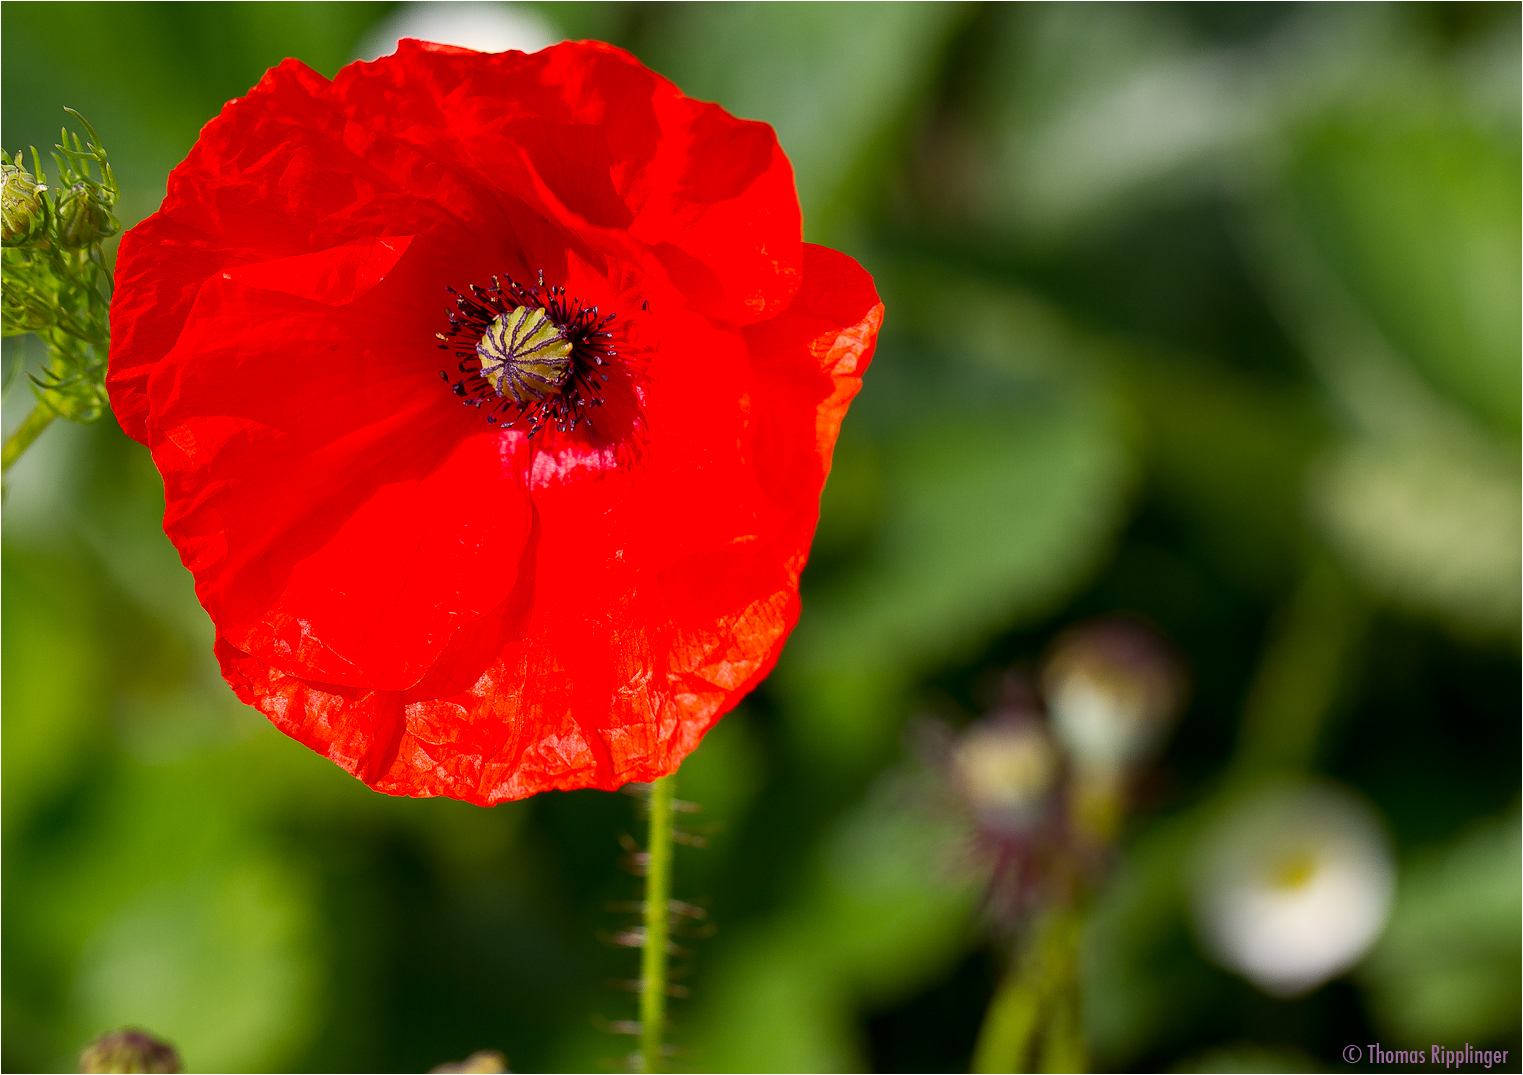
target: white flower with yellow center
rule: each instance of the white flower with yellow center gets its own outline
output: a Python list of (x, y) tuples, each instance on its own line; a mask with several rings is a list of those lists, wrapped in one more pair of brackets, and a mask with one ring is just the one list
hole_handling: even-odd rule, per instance
[(1270, 995), (1286, 997), (1302, 994), (1345, 972), (1360, 960), (1378, 937), (1388, 917), (1395, 875), (1389, 840), (1376, 813), (1357, 796), (1334, 785), (1306, 783), (1268, 788), (1239, 803), (1212, 828), (1200, 849), (1193, 881), (1193, 908), (1197, 934), (1205, 951), (1219, 964), (1247, 978)]

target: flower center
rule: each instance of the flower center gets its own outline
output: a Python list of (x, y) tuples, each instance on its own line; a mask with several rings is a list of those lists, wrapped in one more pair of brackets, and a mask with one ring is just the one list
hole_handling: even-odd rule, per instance
[(1302, 889), (1312, 878), (1318, 870), (1319, 863), (1316, 855), (1309, 850), (1301, 849), (1284, 855), (1272, 864), (1270, 882), (1273, 887), (1287, 891)]
[(458, 358), (458, 378), (441, 369), (441, 376), (468, 407), (487, 408), (489, 424), (523, 425), (531, 438), (548, 424), (565, 433), (590, 420), (588, 411), (603, 404), (603, 386), (609, 378), (602, 370), (617, 353), (610, 345), (612, 335), (607, 329), (616, 314), (599, 315), (598, 309), (568, 297), (564, 288), (545, 284), (542, 272), (536, 285), (529, 287), (493, 276), (491, 288), (470, 285), (468, 296), (455, 292), (457, 310), (449, 315), (449, 330), (436, 334), (442, 349), (453, 350)]
[(571, 375), (573, 345), (543, 310), (520, 306), (495, 318), (476, 346), (481, 376), (503, 397), (511, 397), (516, 403), (539, 401), (560, 391)]

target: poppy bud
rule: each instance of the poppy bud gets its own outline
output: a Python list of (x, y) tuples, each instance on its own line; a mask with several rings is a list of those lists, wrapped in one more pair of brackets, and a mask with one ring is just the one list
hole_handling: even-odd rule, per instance
[(59, 196), (57, 211), (58, 220), (57, 231), (59, 245), (66, 248), (80, 248), (117, 234), (122, 228), (110, 209), (109, 204), (102, 196), (104, 192), (98, 185), (86, 182), (80, 182), (72, 185)]
[(179, 1055), (173, 1046), (140, 1029), (123, 1028), (103, 1035), (92, 1042), (82, 1051), (79, 1060), (79, 1070), (83, 1073), (178, 1073), (181, 1069)]
[(41, 192), (48, 188), (37, 183), (33, 175), (20, 166), (6, 162), (0, 166), (3, 176), (0, 180), (0, 232), (5, 246), (21, 246), (30, 243), (42, 233), (46, 223), (46, 211)]

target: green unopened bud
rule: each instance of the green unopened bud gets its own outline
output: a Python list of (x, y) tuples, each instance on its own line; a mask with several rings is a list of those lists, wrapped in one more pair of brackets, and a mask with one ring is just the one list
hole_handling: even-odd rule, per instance
[(83, 1073), (176, 1073), (181, 1070), (180, 1059), (174, 1047), (143, 1030), (129, 1027), (120, 1029), (101, 1036), (87, 1046), (80, 1055), (79, 1070)]
[(22, 167), (8, 162), (0, 166), (0, 221), (0, 235), (5, 246), (19, 246), (28, 244), (40, 236), (46, 225), (46, 211), (41, 192), (48, 188), (37, 183), (36, 178)]
[(111, 211), (104, 190), (91, 182), (80, 182), (72, 185), (60, 195), (57, 208), (57, 236), (59, 245), (66, 248), (80, 248), (112, 236), (121, 230), (121, 226)]

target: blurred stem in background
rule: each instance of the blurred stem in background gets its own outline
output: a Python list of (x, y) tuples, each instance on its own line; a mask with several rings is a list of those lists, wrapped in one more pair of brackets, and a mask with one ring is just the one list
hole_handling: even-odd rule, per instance
[(1368, 612), (1347, 577), (1325, 554), (1313, 554), (1298, 585), (1272, 621), (1263, 656), (1246, 699), (1232, 776), (1240, 780), (1277, 772), (1299, 773), (1313, 769), (1322, 732), (1338, 701), (1338, 693), (1366, 628)]
[(11, 466), (50, 424), (56, 416), (52, 410), (39, 403), (11, 436), (4, 441), (1, 471), (8, 471)]
[(644, 943), (641, 962), (640, 1009), (641, 1039), (640, 1055), (642, 1072), (657, 1072), (660, 1068), (666, 1014), (669, 910), (673, 853), (673, 817), (676, 774), (654, 781), (650, 789), (644, 913)]
[(975, 1046), (972, 1070), (979, 1073), (1028, 1071), (1075, 1072), (1086, 1070), (1086, 1059), (1082, 1033), (1078, 969), (1082, 916), (1074, 905), (1059, 905), (1037, 921), (990, 1004)]
[(7, 471), (56, 416), (87, 423), (97, 420), (108, 408), (104, 379), (109, 341), (109, 275), (103, 255), (103, 243), (122, 229), (112, 210), (120, 195), (106, 152), (92, 126), (77, 111), (65, 109), (85, 126), (88, 140), (63, 129), (53, 155), (58, 181), (56, 189), (48, 186), (38, 150), (31, 148), (32, 171), (25, 169), (23, 156), (0, 153), (3, 180), (3, 336), (36, 334), (47, 347), (49, 360), (41, 375), (30, 378), (37, 403), (32, 413), (4, 443), (0, 471)]

